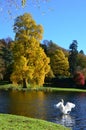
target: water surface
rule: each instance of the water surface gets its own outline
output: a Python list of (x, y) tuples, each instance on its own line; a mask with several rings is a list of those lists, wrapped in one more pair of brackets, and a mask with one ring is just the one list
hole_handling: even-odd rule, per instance
[[(32, 92), (8, 91), (0, 91), (0, 113), (7, 113), (12, 114), (21, 115), (29, 117), (41, 119), (53, 122), (59, 124), (61, 124), (68, 127), (72, 128), (72, 130), (86, 130), (86, 93), (82, 92), (65, 92), (59, 91), (61, 92), (41, 92), (43, 91), (37, 92), (36, 91)], [(55, 106), (62, 98), (64, 99), (65, 103), (68, 101), (73, 102), (76, 106), (69, 115), (62, 115), (60, 112)]]

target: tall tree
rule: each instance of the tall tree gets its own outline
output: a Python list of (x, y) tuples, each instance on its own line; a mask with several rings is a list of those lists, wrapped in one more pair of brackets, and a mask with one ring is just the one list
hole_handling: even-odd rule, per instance
[(78, 43), (77, 40), (72, 40), (74, 41), (70, 44), (69, 49), (69, 56), (68, 61), (69, 59), (70, 72), (72, 76), (76, 70), (77, 66), (77, 57), (78, 53), (77, 49), (78, 45), (77, 47)]
[[(10, 45), (12, 41), (11, 39), (7, 40), (9, 38), (0, 40), (0, 62), (1, 60), (0, 68), (4, 79), (9, 80), (10, 75), (12, 70), (11, 71), (12, 59), (12, 53), (10, 49)], [(9, 42), (9, 40), (10, 40), (10, 41)]]
[(3, 52), (2, 49), (5, 45), (5, 44), (4, 40), (0, 40), (0, 80), (3, 79), (5, 71), (5, 64), (4, 60), (2, 56)]
[(16, 18), (14, 25), (15, 39), (15, 41), (13, 45), (13, 49), (14, 63), (14, 67), (13, 72), (11, 76), (11, 80), (14, 82), (19, 83), (19, 82), (23, 83), (23, 87), (27, 87), (27, 86), (28, 81), (30, 84), (39, 85), (43, 85), (45, 76), (48, 73), (49, 69), (49, 59), (46, 55), (43, 50), (40, 46), (40, 41), (42, 38), (43, 29), (41, 25), (37, 25), (35, 21), (33, 19), (31, 15), (26, 13), (26, 14), (23, 15)]
[(62, 50), (61, 49), (57, 49), (59, 50), (56, 50), (54, 54), (52, 56), (50, 60), (51, 61), (50, 64), (51, 62), (51, 67), (53, 71), (55, 76), (57, 77), (62, 76), (60, 77), (65, 77), (63, 76), (68, 77), (70, 75), (69, 70), (69, 64), (67, 56), (66, 58)]
[(86, 55), (82, 54), (84, 53), (79, 52), (77, 56), (77, 65), (81, 70), (86, 68)]

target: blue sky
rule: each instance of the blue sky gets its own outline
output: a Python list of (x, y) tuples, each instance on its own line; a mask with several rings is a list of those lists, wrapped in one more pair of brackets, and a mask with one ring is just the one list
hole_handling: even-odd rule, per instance
[[(13, 40), (15, 35), (13, 32), (14, 17), (16, 17), (25, 13), (25, 12), (30, 13), (37, 24), (41, 24), (42, 25), (44, 29), (43, 40), (52, 40), (53, 42), (66, 49), (69, 49), (69, 45), (71, 44), (73, 40), (77, 40), (78, 44), (78, 51), (83, 50), (86, 55), (86, 0), (48, 0), (50, 1), (46, 3), (44, 2), (40, 3), (40, 7), (35, 6), (35, 5), (33, 6), (31, 2), (24, 8), (19, 8), (18, 11), (15, 7), (15, 5), (11, 4), (10, 6), (5, 4), (6, 3), (2, 0), (2, 6), (0, 9), (0, 39), (10, 37), (11, 37)], [(6, 10), (8, 10), (12, 11), (12, 15), (13, 19), (12, 17), (11, 19)], [(18, 4), (20, 4), (19, 2)]]

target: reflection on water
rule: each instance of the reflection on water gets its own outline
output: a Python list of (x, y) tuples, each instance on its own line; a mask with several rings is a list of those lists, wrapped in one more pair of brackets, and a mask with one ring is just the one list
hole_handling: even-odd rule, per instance
[[(7, 113), (12, 114), (21, 115), (29, 117), (42, 119), (66, 126), (72, 128), (72, 130), (86, 130), (86, 93), (82, 93), (66, 92), (35, 92), (37, 91), (32, 92), (28, 92), (10, 91), (0, 91), (0, 113)], [(70, 115), (61, 115), (59, 111), (55, 106), (59, 101), (59, 100), (63, 98), (66, 104), (67, 101), (72, 102), (77, 106), (71, 111)]]
[(66, 127), (73, 128), (73, 127), (75, 124), (75, 118), (70, 115), (59, 115), (56, 119), (55, 123), (56, 123), (66, 126)]

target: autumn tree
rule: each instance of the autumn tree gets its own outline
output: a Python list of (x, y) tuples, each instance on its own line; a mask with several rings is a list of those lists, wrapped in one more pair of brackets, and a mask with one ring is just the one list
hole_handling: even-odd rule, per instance
[(86, 55), (80, 51), (78, 54), (77, 59), (77, 67), (76, 71), (79, 71), (84, 74), (85, 80), (86, 78)]
[(57, 77), (61, 76), (62, 77), (66, 76), (67, 78), (70, 74), (69, 73), (69, 64), (67, 56), (66, 58), (62, 50), (61, 49), (57, 49), (53, 55), (52, 56), (50, 60), (51, 67), (53, 71), (55, 76)]
[(74, 80), (76, 85), (83, 86), (85, 85), (85, 78), (82, 72), (77, 72), (79, 71), (75, 72), (73, 79)]
[(49, 59), (46, 55), (43, 50), (40, 46), (40, 41), (42, 38), (43, 31), (43, 27), (41, 25), (37, 25), (35, 21), (33, 19), (31, 15), (26, 13), (26, 14), (23, 15), (16, 18), (14, 25), (15, 38), (15, 42), (13, 44), (13, 49), (14, 63), (14, 67), (13, 72), (11, 76), (11, 78), (12, 82), (19, 83), (23, 83), (23, 87), (27, 87), (27, 83), (28, 83), (36, 85), (43, 85), (45, 76), (48, 73), (49, 69)]
[[(42, 44), (41, 42), (41, 45), (44, 50), (44, 51), (49, 58), (51, 59), (53, 54), (54, 54), (56, 50), (62, 48), (60, 47), (55, 43), (51, 40), (50, 41), (46, 40), (44, 40)], [(54, 74), (52, 68), (52, 67), (50, 67), (50, 70), (48, 74), (47, 75), (46, 79), (50, 79), (56, 76)]]

